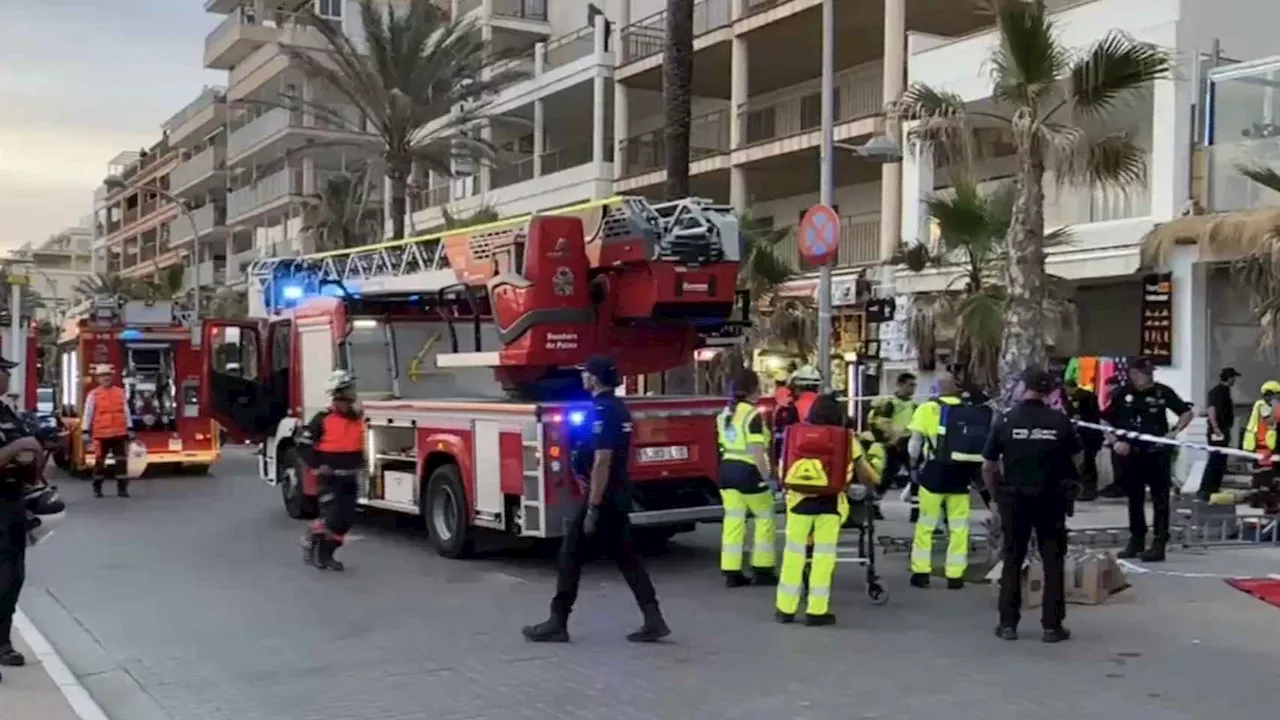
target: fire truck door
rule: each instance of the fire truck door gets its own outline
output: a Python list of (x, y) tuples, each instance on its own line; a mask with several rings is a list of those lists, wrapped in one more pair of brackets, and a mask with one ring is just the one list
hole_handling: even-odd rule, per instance
[(265, 369), (261, 363), (266, 354), (263, 347), (264, 333), (256, 322), (206, 321), (204, 325), (204, 340), (202, 352), (204, 365), (201, 404), (208, 409), (212, 417), (227, 429), (230, 435), (237, 440), (259, 440), (270, 430), (271, 414), (266, 406), (269, 399), (264, 386)]

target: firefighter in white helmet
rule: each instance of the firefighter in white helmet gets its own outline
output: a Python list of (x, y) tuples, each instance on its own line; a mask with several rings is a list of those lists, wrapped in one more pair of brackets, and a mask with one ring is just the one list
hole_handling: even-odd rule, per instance
[(356, 403), (355, 378), (343, 369), (331, 373), (326, 389), (331, 398), (330, 407), (316, 414), (306, 426), (299, 440), (300, 455), (304, 463), (316, 474), (319, 485), (320, 515), (312, 524), (308, 535), (304, 540), (304, 560), (318, 569), (341, 571), (345, 566), (333, 557), (354, 521), (361, 476), (366, 466), (365, 429), (363, 416)]

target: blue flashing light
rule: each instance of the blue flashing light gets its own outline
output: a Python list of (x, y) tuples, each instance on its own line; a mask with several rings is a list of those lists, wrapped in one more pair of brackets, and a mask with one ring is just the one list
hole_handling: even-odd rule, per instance
[(333, 283), (322, 284), (320, 288), (320, 295), (328, 297), (344, 297), (346, 293), (344, 288), (342, 285)]
[(420, 300), (420, 295), (412, 295), (407, 299), (411, 302), (416, 302)]
[(282, 298), (287, 301), (297, 301), (303, 298), (304, 292), (303, 288), (298, 285), (288, 285), (283, 288), (281, 292)]
[(576, 411), (572, 411), (567, 414), (569, 424), (573, 426), (579, 426), (585, 423), (587, 415), (585, 411), (578, 410)]
[(123, 330), (120, 334), (120, 339), (125, 340), (137, 340), (142, 336), (140, 331), (131, 329), (129, 330)]

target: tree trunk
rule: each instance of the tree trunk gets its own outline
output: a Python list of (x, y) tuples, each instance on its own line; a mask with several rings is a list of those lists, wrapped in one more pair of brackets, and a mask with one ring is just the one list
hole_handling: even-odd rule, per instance
[(1005, 405), (1013, 401), (1021, 372), (1028, 367), (1044, 367), (1047, 359), (1045, 320), (1046, 287), (1044, 237), (1044, 160), (1033, 138), (1032, 115), (1030, 108), (1021, 108), (1013, 117), (1013, 130), (1018, 166), (1016, 180), (1017, 192), (1006, 242), (1009, 260), (1005, 280), (1008, 293), (1008, 304), (1000, 366), (1000, 371)]
[(407, 211), (406, 200), (407, 180), (411, 171), (411, 161), (394, 159), (388, 159), (387, 176), (390, 180), (391, 188), (390, 205), (391, 209), (392, 235), (390, 239), (399, 239), (405, 237), (405, 222)]
[(668, 0), (666, 14), (667, 47), (664, 58), (663, 77), (665, 132), (665, 164), (666, 172), (665, 197), (668, 201), (680, 199), (690, 196), (689, 180), (691, 117), (691, 86), (693, 67), (693, 26), (694, 0)]

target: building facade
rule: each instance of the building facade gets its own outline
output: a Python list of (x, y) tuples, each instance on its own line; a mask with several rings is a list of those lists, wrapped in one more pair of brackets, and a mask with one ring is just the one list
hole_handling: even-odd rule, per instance
[(107, 180), (94, 193), (95, 232), (94, 267), (100, 272), (117, 274), (134, 280), (156, 280), (170, 268), (183, 262), (183, 253), (174, 244), (173, 225), (180, 209), (166, 196), (170, 181), (169, 176), (179, 162), (178, 150), (171, 146), (167, 137), (148, 148), (120, 153), (107, 164)]
[(35, 319), (60, 325), (61, 315), (77, 301), (78, 287), (88, 278), (92, 278), (93, 248), (93, 231), (89, 217), (80, 225), (67, 228), (38, 243), (26, 243), (11, 253), (11, 259), (23, 262), (21, 273), (28, 278), (29, 286), (41, 302), (34, 314)]

